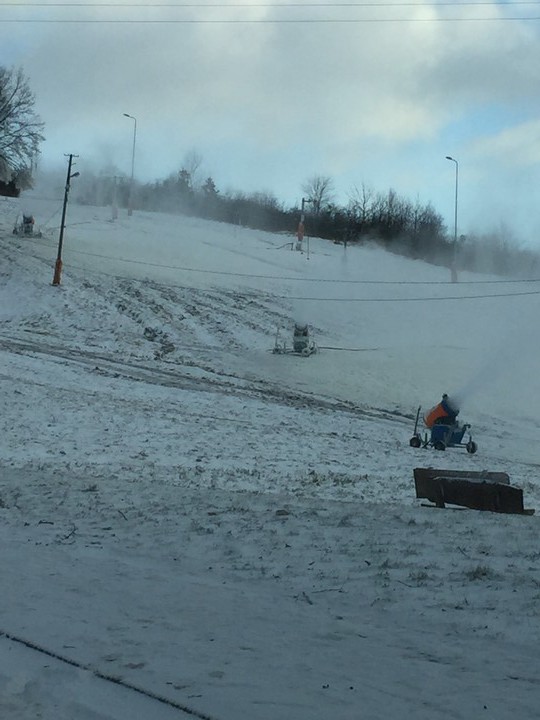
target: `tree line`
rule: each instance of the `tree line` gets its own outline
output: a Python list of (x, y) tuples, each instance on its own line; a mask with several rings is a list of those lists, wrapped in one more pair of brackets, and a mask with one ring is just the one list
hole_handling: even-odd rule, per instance
[[(315, 174), (302, 184), (303, 203), (287, 207), (270, 192), (245, 192), (219, 189), (211, 176), (204, 177), (199, 170), (203, 159), (198, 153), (190, 152), (179, 170), (164, 179), (148, 183), (134, 182), (132, 204), (135, 209), (183, 214), (283, 234), (293, 243), (300, 219), (304, 213), (305, 234), (342, 244), (377, 244), (394, 253), (450, 268), (456, 253), (457, 269), (498, 274), (531, 277), (540, 276), (540, 258), (536, 252), (521, 248), (506, 225), (481, 235), (459, 236), (454, 247), (454, 237), (449, 235), (442, 217), (431, 204), (405, 198), (392, 189), (384, 192), (376, 191), (365, 184), (351, 189), (346, 205), (336, 203), (332, 178)], [(97, 176), (84, 172), (74, 199), (83, 204), (128, 206), (130, 179), (112, 167)]]
[[(481, 236), (461, 236), (457, 241), (448, 235), (442, 217), (430, 204), (402, 197), (392, 189), (380, 193), (365, 185), (352, 188), (346, 204), (336, 204), (332, 178), (315, 174), (302, 184), (302, 204), (288, 207), (269, 192), (244, 192), (219, 189), (211, 175), (205, 177), (201, 172), (202, 156), (192, 150), (185, 157), (178, 171), (165, 178), (149, 183), (133, 182), (112, 166), (97, 175), (85, 171), (78, 182), (74, 199), (86, 204), (128, 206), (131, 191), (131, 205), (134, 209), (178, 213), (294, 236), (302, 216), (306, 234), (345, 244), (377, 243), (393, 252), (448, 267), (456, 256), (458, 269), (535, 277), (540, 268), (540, 260), (535, 252), (520, 249), (506, 226)], [(31, 187), (43, 134), (44, 125), (34, 109), (35, 100), (23, 71), (0, 66), (0, 194), (17, 196), (24, 189)]]
[[(449, 235), (442, 217), (431, 204), (405, 198), (393, 190), (378, 192), (364, 184), (351, 189), (346, 205), (336, 204), (332, 178), (316, 174), (302, 183), (303, 203), (288, 207), (269, 192), (245, 192), (219, 189), (212, 177), (201, 175), (200, 168), (203, 159), (198, 153), (190, 152), (178, 171), (161, 180), (145, 183), (134, 181), (132, 201), (133, 208), (141, 210), (176, 213), (288, 235), (293, 243), (301, 216), (304, 215), (305, 234), (345, 245), (377, 244), (394, 253), (450, 268), (456, 253), (457, 269), (508, 275), (534, 277), (540, 274), (540, 258), (535, 251), (521, 249), (508, 228), (504, 225), (490, 232), (480, 235), (459, 236), (454, 247), (454, 237)], [(85, 172), (80, 179), (74, 199), (84, 204), (128, 206), (130, 179), (112, 167), (98, 175)]]
[[(335, 203), (332, 178), (316, 175), (306, 180), (302, 187), (306, 234), (345, 244), (377, 243), (392, 251), (433, 262), (448, 263), (453, 249), (452, 243), (448, 238), (442, 216), (431, 205), (409, 200), (399, 195), (392, 189), (386, 192), (377, 192), (364, 185), (351, 191), (346, 205)], [(287, 206), (272, 193), (259, 191), (250, 193), (219, 189), (211, 176), (199, 178), (199, 167), (185, 162), (178, 172), (150, 183), (133, 182), (132, 203), (134, 209), (184, 214), (279, 233), (296, 234), (303, 208), (298, 204)], [(88, 176), (80, 182), (74, 199), (85, 204), (111, 205), (115, 202), (121, 207), (127, 207), (130, 189), (130, 179), (110, 168), (98, 176)]]

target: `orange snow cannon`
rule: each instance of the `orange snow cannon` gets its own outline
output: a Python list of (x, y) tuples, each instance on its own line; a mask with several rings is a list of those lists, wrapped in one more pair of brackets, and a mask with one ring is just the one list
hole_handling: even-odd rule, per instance
[(424, 421), (427, 428), (430, 429), (436, 424), (453, 424), (455, 421), (459, 411), (455, 403), (451, 401), (447, 394), (444, 394), (440, 403), (433, 407), (424, 414)]
[(438, 450), (444, 450), (448, 447), (462, 446), (466, 448), (468, 453), (476, 453), (477, 447), (470, 433), (467, 441), (463, 440), (465, 434), (470, 428), (470, 424), (460, 424), (457, 420), (459, 409), (456, 402), (451, 400), (445, 393), (440, 403), (429, 410), (424, 414), (423, 419), (426, 426), (431, 432), (423, 438), (418, 428), (420, 418), (421, 406), (417, 411), (413, 435), (409, 443), (411, 447), (418, 448), (431, 446)]

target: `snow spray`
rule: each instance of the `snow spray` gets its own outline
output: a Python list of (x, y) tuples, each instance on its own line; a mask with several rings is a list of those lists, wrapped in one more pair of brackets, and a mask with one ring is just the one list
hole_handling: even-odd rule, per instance
[(484, 356), (478, 366), (465, 381), (451, 396), (460, 408), (466, 404), (474, 397), (481, 393), (493, 395), (498, 384), (501, 389), (508, 389), (515, 390), (518, 383), (529, 375), (530, 371), (527, 367), (527, 363), (535, 360), (538, 353), (538, 347), (535, 347), (536, 337), (526, 325), (522, 324), (522, 326), (514, 327), (512, 333), (494, 347), (486, 349)]

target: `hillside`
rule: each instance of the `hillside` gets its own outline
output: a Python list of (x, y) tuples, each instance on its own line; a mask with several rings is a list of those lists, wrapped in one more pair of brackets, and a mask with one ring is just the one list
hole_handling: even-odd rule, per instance
[[(165, 214), (139, 213), (112, 221), (109, 209), (69, 205), (64, 247), (62, 287), (51, 286), (62, 201), (39, 194), (0, 200), (0, 346), (3, 411), (0, 421), (0, 514), (5, 574), (10, 580), (0, 624), (0, 707), (9, 718), (166, 718), (182, 716), (181, 706), (194, 717), (315, 720), (365, 718), (535, 718), (539, 692), (535, 668), (538, 639), (538, 518), (426, 509), (414, 497), (412, 469), (419, 466), (506, 471), (525, 494), (527, 507), (540, 507), (536, 404), (538, 393), (538, 285), (464, 274), (457, 285), (449, 283), (449, 271), (384, 253), (379, 247), (342, 247), (311, 237), (302, 254), (286, 247), (291, 237)], [(442, 453), (408, 447), (416, 408), (436, 403), (444, 391), (457, 396), (480, 450), (475, 456), (454, 448)], [(311, 323), (320, 351), (309, 359), (272, 353), (277, 330), (289, 340), (295, 320)], [(14, 219), (27, 207), (35, 216), (42, 238), (12, 236)], [(23, 638), (85, 668), (84, 672), (5, 637)], [(161, 700), (107, 682), (100, 674), (117, 677)]]

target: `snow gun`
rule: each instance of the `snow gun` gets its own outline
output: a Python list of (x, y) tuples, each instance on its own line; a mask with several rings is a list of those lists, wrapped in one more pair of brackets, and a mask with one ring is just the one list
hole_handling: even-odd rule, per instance
[(423, 439), (418, 428), (421, 410), (421, 405), (417, 411), (413, 435), (409, 443), (412, 448), (431, 447), (443, 451), (448, 447), (454, 447), (458, 446), (465, 447), (468, 453), (473, 454), (477, 451), (477, 445), (472, 439), (470, 431), (466, 442), (464, 436), (471, 426), (467, 424), (460, 424), (457, 419), (459, 412), (459, 407), (456, 400), (452, 399), (445, 393), (439, 403), (427, 411), (423, 417), (426, 428), (430, 430), (430, 434), (425, 433)]

